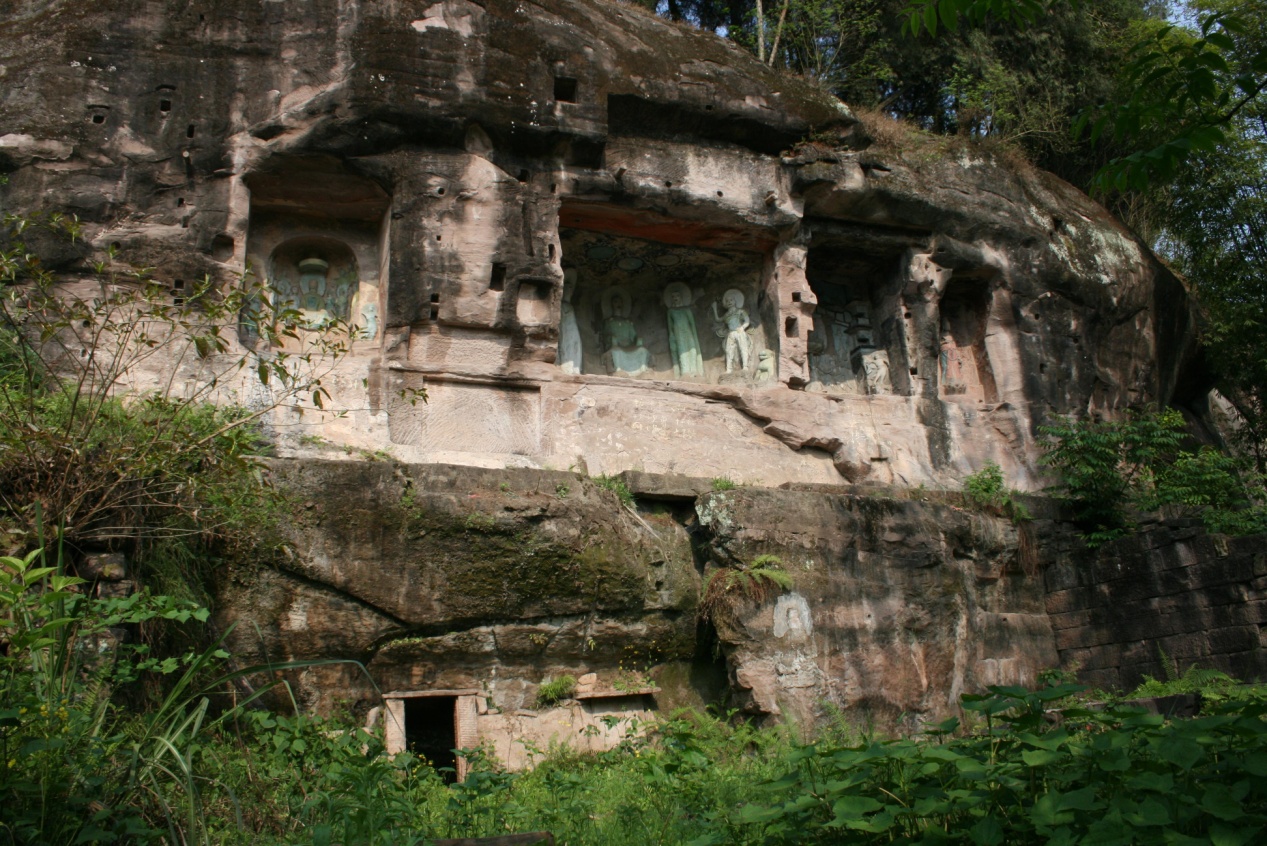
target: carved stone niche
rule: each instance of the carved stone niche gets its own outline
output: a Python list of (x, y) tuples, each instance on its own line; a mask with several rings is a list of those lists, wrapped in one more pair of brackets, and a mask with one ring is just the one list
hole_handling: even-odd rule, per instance
[(817, 301), (813, 317), (813, 327), (808, 339), (810, 382), (806, 390), (841, 395), (880, 395), (894, 393), (890, 345), (880, 319), (876, 293), (890, 283), (893, 273), (888, 256), (883, 261), (837, 249), (810, 249), (807, 265), (807, 278)]
[(689, 228), (675, 234), (686, 244), (629, 237), (606, 227), (601, 231), (566, 227), (560, 230), (565, 283), (561, 304), (558, 365), (563, 372), (691, 382), (756, 384), (772, 379), (770, 360), (777, 360), (777, 318), (761, 283), (765, 254), (756, 251), (698, 246), (689, 242)]
[[(390, 231), (385, 221), (391, 198), (381, 186), (371, 180), (347, 172), (339, 162), (323, 158), (302, 158), (275, 163), (272, 169), (248, 175), (243, 179), (251, 193), (247, 269), (265, 281), (277, 304), (298, 309), (303, 326), (311, 331), (325, 331), (336, 321), (347, 323), (357, 344), (376, 344), (381, 336), (380, 316), (385, 313), (384, 292), (386, 243)], [(250, 341), (255, 327), (245, 320), (242, 327), (243, 341)]]
[(301, 237), (288, 240), (274, 250), (267, 264), (267, 279), (277, 307), (298, 310), (302, 327), (312, 330), (326, 329), (331, 323), (348, 321), (351, 313), (352, 300), (358, 296), (360, 275), (356, 258), (349, 246), (340, 240), (326, 237)]
[(987, 352), (985, 340), (991, 301), (990, 279), (982, 277), (962, 277), (957, 274), (947, 285), (939, 301), (938, 352), (937, 372), (939, 395), (944, 399), (992, 402), (997, 401), (998, 392)]

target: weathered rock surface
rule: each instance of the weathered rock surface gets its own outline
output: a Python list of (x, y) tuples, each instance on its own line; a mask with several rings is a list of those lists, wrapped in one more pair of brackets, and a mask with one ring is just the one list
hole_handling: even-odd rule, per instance
[[(245, 659), (353, 658), (368, 667), (368, 676), (350, 664), (307, 669), (296, 685), (305, 702), (326, 710), (340, 700), (370, 706), (378, 690), (479, 689), (503, 712), (532, 706), (539, 682), (565, 674), (587, 679), (585, 691), (633, 689), (656, 680), (662, 707), (723, 696), (727, 673), (738, 702), (757, 716), (790, 716), (810, 726), (832, 705), (890, 721), (903, 712), (912, 720), (953, 712), (959, 694), (992, 684), (1027, 683), (1057, 660), (1040, 577), (1021, 568), (1018, 531), (1006, 520), (948, 505), (834, 493), (746, 488), (705, 494), (692, 506), (657, 491), (640, 500), (637, 514), (621, 505), (615, 494), (574, 473), (283, 460), (274, 463), (275, 479), (303, 503), (293, 528), (294, 561), (281, 569), (237, 574), (224, 582), (221, 623), (236, 622), (233, 649)], [(761, 555), (776, 555), (793, 579), (793, 590), (715, 618), (721, 652), (696, 616), (706, 581), (720, 567), (749, 566)]]
[[(207, 275), (227, 286), (249, 270), (313, 316), (344, 316), (363, 330), (327, 383), (345, 416), (277, 417), (279, 439), (298, 454), (313, 454), (312, 433), (343, 448), (385, 450), (406, 461), (724, 476), (751, 483), (807, 482), (950, 486), (988, 460), (998, 461), (1015, 487), (1038, 486), (1034, 428), (1055, 415), (1167, 401), (1200, 409), (1209, 386), (1195, 360), (1192, 316), (1182, 286), (1103, 210), (1065, 183), (958, 141), (925, 137), (896, 125), (865, 123), (807, 82), (775, 73), (724, 40), (601, 0), (258, 3), (234, 0), (209, 6), (129, 0), (106, 9), (80, 3), (26, 0), (0, 24), (0, 162), (5, 209), (73, 211), (85, 222), (89, 248), (45, 244), (46, 262), (70, 280), (91, 276), (90, 262), (114, 244), (119, 262), (141, 264), (172, 285)], [(245, 384), (223, 388), (235, 402), (265, 403), (268, 392)], [(422, 407), (399, 401), (399, 391), (427, 385), (433, 401)], [(245, 327), (239, 354), (261, 354)], [(727, 291), (742, 303), (723, 315)]]
[(707, 495), (697, 505), (710, 563), (726, 566), (751, 564), (762, 556), (774, 556), (793, 580), (792, 589), (758, 605), (742, 602), (733, 612), (714, 616), (735, 689), (750, 712), (791, 717), (797, 725), (814, 725), (832, 705), (846, 712), (862, 712), (890, 724), (902, 717), (915, 727), (925, 718), (955, 712), (959, 695), (997, 684), (1035, 684), (1039, 673), (1058, 664), (1036, 557), (1010, 521), (952, 505), (821, 492), (741, 489)]
[(235, 654), (276, 660), (351, 659), (368, 666), (369, 676), (349, 664), (308, 670), (302, 693), (325, 710), (339, 699), (371, 702), (375, 690), (485, 688), (502, 708), (530, 706), (537, 683), (555, 671), (583, 675), (587, 666), (606, 670), (610, 682), (623, 662), (629, 668), (694, 659), (698, 576), (687, 532), (669, 514), (638, 517), (620, 506), (616, 495), (573, 473), (347, 462), (279, 461), (274, 464), (275, 479), (303, 504), (292, 528), (294, 555), (291, 565), (227, 581), (221, 601), (223, 623), (236, 623)]

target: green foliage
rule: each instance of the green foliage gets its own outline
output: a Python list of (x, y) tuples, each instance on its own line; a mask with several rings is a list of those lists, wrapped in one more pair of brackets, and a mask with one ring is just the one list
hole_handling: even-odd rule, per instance
[(634, 504), (634, 495), (625, 482), (616, 476), (601, 475), (593, 479), (594, 483), (601, 488), (613, 492), (625, 507), (632, 508)]
[(970, 500), (977, 506), (1007, 515), (1016, 522), (1027, 521), (1032, 518), (1025, 506), (1014, 498), (1015, 492), (1005, 487), (1002, 470), (996, 462), (989, 461), (977, 472), (966, 477), (963, 484), (964, 490)]
[(740, 485), (728, 477), (716, 477), (711, 480), (711, 489), (715, 492), (722, 492), (735, 489)]
[(791, 575), (782, 569), (781, 561), (774, 555), (760, 555), (746, 568), (721, 568), (714, 572), (707, 583), (698, 610), (699, 619), (706, 622), (717, 622), (719, 615), (732, 614), (744, 604), (761, 604), (774, 595), (792, 589), (793, 581)]
[[(1043, 14), (1052, 11), (1053, 0), (912, 0), (905, 10), (906, 17), (905, 29), (913, 35), (918, 35), (923, 28), (931, 35), (936, 35), (939, 25), (952, 32), (958, 29), (961, 18), (973, 25), (980, 25), (990, 18), (1020, 25), (1031, 25)], [(1077, 5), (1078, 0), (1070, 0), (1070, 5)]]
[[(124, 598), (95, 599), (82, 592), (83, 581), (63, 574), (61, 562), (36, 551), (23, 558), (0, 557), (0, 617), (8, 647), (0, 656), (0, 831), (13, 843), (145, 842), (167, 835), (171, 841), (206, 840), (209, 831), (202, 810), (202, 785), (192, 769), (204, 730), (216, 722), (208, 717), (209, 693), (238, 675), (216, 673), (226, 655), (216, 643), (203, 652), (164, 658), (150, 655), (146, 647), (118, 641), (117, 632), (159, 618), (178, 623), (207, 620), (207, 611), (191, 603), (140, 593)], [(135, 716), (110, 699), (114, 688), (145, 675), (170, 676), (165, 693), (143, 716)]]
[[(904, 0), (778, 0), (761, 6), (769, 50), (765, 61), (813, 78), (855, 109), (872, 109), (934, 133), (1002, 143), (1019, 150), (1034, 163), (1084, 187), (1106, 160), (1131, 153), (1135, 148), (1108, 135), (1089, 143), (1070, 135), (1069, 127), (1088, 103), (1114, 100), (1122, 89), (1120, 62), (1141, 23), (1150, 18), (1151, 0), (1099, 0), (1095, 3), (1044, 2), (1040, 0), (931, 0), (917, 4), (920, 23), (930, 16), (968, 24), (941, 30), (936, 38), (911, 37), (911, 4)], [(729, 7), (741, 7), (749, 19), (742, 28), (727, 22), (726, 34), (759, 53), (752, 0), (730, 0)]]
[[(118, 267), (111, 253), (98, 263), (98, 277), (80, 288), (63, 287), (22, 242), (39, 228), (46, 240), (78, 238), (77, 220), (51, 215), (37, 220), (6, 215), (0, 262), (0, 525), (18, 548), (31, 548), (37, 536), (56, 537), (75, 547), (122, 549), (134, 558), (139, 576), (174, 594), (195, 597), (213, 556), (241, 558), (265, 541), (283, 503), (265, 486), (258, 459), (268, 450), (258, 423), (282, 403), (320, 407), (327, 396), (320, 379), (346, 349), (347, 328), (335, 322), (320, 333), (304, 331), (299, 312), (273, 306), (265, 288), (248, 279), (238, 288), (222, 291), (205, 279), (177, 292), (150, 279), (143, 270)], [(256, 380), (267, 386), (271, 399), (248, 410), (231, 404), (235, 389)], [(135, 386), (148, 378), (157, 388), (139, 393)]]
[(1099, 712), (1067, 707), (1059, 724), (1047, 722), (1045, 708), (1070, 694), (1070, 687), (1056, 687), (1032, 693), (1016, 688), (992, 688), (989, 695), (963, 697), (963, 708), (978, 728), (957, 737), (958, 721), (950, 720), (923, 738), (842, 747), (829, 743), (814, 743), (791, 754), (786, 774), (762, 786), (768, 797), (728, 814), (726, 835), (707, 842), (783, 844), (850, 843), (1064, 843), (1213, 842), (1249, 843), (1267, 820), (1267, 784), (1260, 775), (1267, 761), (1267, 706), (1260, 702), (1231, 703), (1209, 718), (1171, 722), (1136, 709), (1120, 708)]
[(1220, 671), (1193, 665), (1181, 674), (1167, 665), (1167, 678), (1161, 681), (1145, 674), (1144, 680), (1135, 690), (1125, 696), (1129, 698), (1144, 698), (1161, 697), (1185, 694), (1199, 694), (1205, 699), (1219, 700), (1249, 695), (1250, 691), (1236, 679)]
[[(1236, 448), (1254, 458), (1259, 472), (1267, 471), (1267, 307), (1267, 280), (1261, 270), (1267, 257), (1267, 93), (1261, 93), (1226, 123), (1225, 140), (1213, 149), (1192, 150), (1172, 181), (1158, 186), (1146, 211), (1160, 251), (1187, 277), (1207, 315), (1204, 334), (1206, 358), (1219, 378), (1219, 389), (1235, 408)], [(1233, 47), (1222, 56), (1231, 68), (1249, 67), (1259, 60), (1267, 42), (1267, 11), (1260, 5), (1205, 1), (1193, 4), (1202, 13), (1234, 12), (1247, 29), (1229, 33)]]
[(1267, 529), (1267, 512), (1252, 502), (1241, 474), (1245, 469), (1239, 460), (1205, 446), (1194, 452), (1183, 448), (1186, 437), (1183, 416), (1173, 409), (1149, 414), (1133, 414), (1122, 421), (1072, 421), (1042, 428), (1046, 453), (1042, 460), (1062, 476), (1056, 495), (1069, 503), (1089, 542), (1094, 546), (1125, 534), (1132, 526), (1128, 508), (1150, 511), (1169, 506), (1184, 514), (1201, 517), (1210, 530), (1235, 533), (1252, 533)]
[(1148, 189), (1155, 180), (1172, 181), (1190, 155), (1215, 151), (1235, 135), (1237, 117), (1254, 106), (1267, 91), (1267, 46), (1259, 41), (1251, 20), (1222, 8), (1202, 14), (1197, 32), (1169, 25), (1159, 26), (1135, 44), (1124, 74), (1130, 96), (1093, 116), (1087, 111), (1075, 125), (1075, 134), (1088, 130), (1093, 144), (1103, 133), (1111, 133), (1116, 141), (1157, 140), (1121, 158), (1097, 174), (1096, 185), (1102, 190)]
[(544, 682), (539, 686), (535, 703), (537, 708), (548, 708), (573, 696), (576, 690), (577, 682), (576, 678), (570, 675), (564, 675), (555, 679)]

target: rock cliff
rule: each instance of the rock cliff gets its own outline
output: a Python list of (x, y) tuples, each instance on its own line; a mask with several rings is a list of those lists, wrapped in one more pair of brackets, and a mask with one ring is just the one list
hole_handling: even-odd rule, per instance
[[(117, 263), (145, 266), (175, 289), (206, 274), (226, 286), (251, 273), (312, 318), (344, 317), (361, 329), (330, 383), (344, 419), (313, 413), (278, 430), (283, 443), (302, 454), (316, 433), (344, 447), (388, 450), (401, 460), (729, 476), (742, 481), (951, 485), (986, 460), (998, 461), (1016, 487), (1038, 486), (1033, 430), (1050, 416), (1160, 402), (1200, 405), (1207, 387), (1194, 360), (1193, 321), (1182, 286), (1103, 210), (1067, 184), (975, 144), (924, 136), (882, 119), (861, 119), (804, 80), (777, 74), (724, 40), (600, 0), (255, 3), (136, 3), (101, 8), (66, 2), (22, 2), (0, 27), (0, 158), (6, 209), (72, 211), (86, 223), (87, 242), (46, 256), (68, 279), (90, 275), (90, 260), (113, 246)], [(426, 385), (433, 400), (423, 407), (399, 402), (399, 391)], [(237, 401), (263, 401), (244, 384)]]
[[(75, 213), (84, 224), (85, 241), (29, 245), (68, 283), (95, 278), (94, 262), (145, 266), (177, 296), (204, 275), (223, 288), (262, 278), (277, 301), (300, 309), (314, 334), (336, 317), (357, 326), (328, 380), (328, 410), (287, 408), (268, 418), (282, 457), (273, 471), (299, 498), (292, 563), (263, 573), (245, 565), (224, 584), (222, 619), (237, 622), (237, 650), (270, 658), (347, 657), (364, 662), (380, 689), (482, 690), (507, 712), (527, 705), (547, 674), (596, 669), (600, 683), (637, 687), (650, 667), (668, 702), (711, 698), (726, 681), (749, 711), (813, 722), (828, 704), (923, 716), (946, 713), (958, 693), (992, 683), (1025, 683), (1058, 658), (1030, 543), (1009, 522), (948, 503), (917, 502), (900, 490), (950, 488), (992, 459), (1018, 489), (1041, 487), (1035, 430), (1053, 416), (1171, 402), (1200, 412), (1208, 393), (1185, 289), (1139, 242), (1077, 189), (987, 146), (924, 135), (880, 117), (857, 115), (804, 80), (777, 74), (724, 40), (603, 0), (304, 0), (125, 0), (105, 6), (57, 0), (16, 0), (0, 26), (0, 194), (6, 211)], [(716, 570), (765, 557), (775, 556), (793, 577), (790, 591), (697, 626), (698, 599)], [(328, 665), (304, 672), (300, 697), (322, 708), (375, 698), (369, 678)], [(137, 388), (199, 377), (191, 364), (154, 359)], [(624, 509), (588, 475), (624, 474), (640, 505)], [(224, 399), (249, 406), (268, 403), (268, 387), (224, 383)], [(228, 354), (267, 357), (247, 320)], [(713, 491), (710, 478), (763, 486)], [(424, 387), (428, 403), (401, 399)]]

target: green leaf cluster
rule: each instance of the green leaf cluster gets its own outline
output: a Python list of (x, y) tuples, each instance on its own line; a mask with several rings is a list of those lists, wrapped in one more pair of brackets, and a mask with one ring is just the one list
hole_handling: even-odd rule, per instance
[(1116, 421), (1070, 421), (1040, 428), (1045, 438), (1043, 462), (1058, 473), (1061, 480), (1055, 494), (1068, 503), (1092, 545), (1125, 535), (1133, 526), (1130, 510), (1153, 511), (1170, 506), (1181, 514), (1200, 517), (1213, 532), (1252, 533), (1267, 529), (1267, 512), (1253, 500), (1247, 480), (1255, 480), (1241, 460), (1207, 446), (1192, 450), (1185, 448), (1187, 437), (1183, 416), (1176, 410), (1169, 409), (1152, 413), (1135, 413)]
[(551, 707), (573, 696), (576, 691), (577, 681), (575, 677), (570, 675), (563, 675), (556, 678), (542, 683), (538, 689), (535, 702), (536, 708), (546, 708)]
[(978, 506), (1001, 514), (1005, 514), (1015, 522), (1027, 521), (1032, 518), (1025, 506), (1015, 498), (1016, 492), (1006, 487), (1000, 466), (995, 462), (989, 461), (977, 472), (966, 477), (963, 483), (963, 489), (969, 500)]
[(741, 568), (720, 568), (711, 575), (705, 587), (698, 610), (699, 620), (716, 622), (720, 616), (734, 613), (745, 604), (759, 605), (774, 595), (790, 590), (793, 585), (792, 576), (783, 569), (781, 561), (774, 555), (759, 555), (749, 566)]
[(723, 842), (776, 844), (957, 843), (1252, 843), (1267, 823), (1267, 704), (1257, 700), (1229, 703), (1207, 717), (1170, 722), (1136, 708), (1113, 708), (1102, 712), (1067, 707), (1053, 726), (1046, 709), (1074, 690), (1067, 686), (1033, 692), (1018, 688), (992, 688), (988, 695), (963, 697), (964, 711), (977, 725), (968, 735), (957, 735), (958, 720), (945, 722), (927, 739), (906, 739), (847, 746), (816, 742), (792, 753), (786, 774), (763, 785), (767, 800), (747, 804), (728, 817), (732, 829)]
[[(228, 672), (219, 640), (204, 650), (173, 657), (153, 656), (145, 644), (130, 641), (125, 634), (154, 619), (199, 625), (209, 619), (207, 610), (187, 601), (140, 592), (124, 598), (94, 598), (81, 579), (65, 575), (61, 560), (38, 550), (22, 558), (0, 556), (0, 635), (8, 645), (0, 655), (0, 830), (7, 842), (36, 844), (182, 842), (209, 842), (211, 826), (205, 812), (205, 792), (213, 787), (201, 773), (198, 758), (210, 731), (241, 712), (235, 706), (212, 716), (210, 694), (259, 668)], [(164, 692), (137, 714), (113, 694), (142, 677), (168, 677)], [(266, 684), (237, 704), (245, 708), (273, 685)]]
[(592, 479), (596, 485), (615, 494), (623, 506), (631, 509), (634, 505), (634, 496), (625, 481), (616, 476), (600, 475)]

